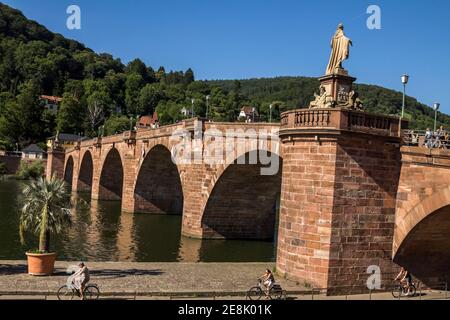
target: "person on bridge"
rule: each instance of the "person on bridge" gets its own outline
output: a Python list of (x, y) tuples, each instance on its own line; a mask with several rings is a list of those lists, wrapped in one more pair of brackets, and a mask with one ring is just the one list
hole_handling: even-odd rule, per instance
[(426, 129), (424, 144), (426, 148), (432, 148), (433, 142), (433, 134), (429, 128)]

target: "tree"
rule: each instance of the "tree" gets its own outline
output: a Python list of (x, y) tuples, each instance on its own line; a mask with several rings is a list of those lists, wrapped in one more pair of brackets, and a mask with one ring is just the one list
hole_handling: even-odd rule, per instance
[(192, 69), (190, 68), (187, 70), (186, 71), (184, 75), (184, 80), (185, 84), (189, 84), (195, 81), (194, 73)]
[(77, 134), (83, 131), (83, 121), (86, 116), (86, 111), (75, 97), (70, 93), (66, 93), (63, 97), (57, 116), (56, 120), (57, 124), (57, 131), (61, 132), (72, 133)]
[(20, 237), (23, 244), (24, 242), (24, 232), (29, 230), (39, 235), (39, 253), (48, 253), (50, 250), (50, 238), (51, 234), (58, 234), (66, 227), (70, 226), (72, 221), (72, 215), (70, 209), (70, 194), (67, 189), (66, 183), (62, 180), (58, 180), (55, 175), (48, 181), (42, 177), (32, 181), (23, 188), (23, 205), (20, 218)]
[(125, 69), (127, 74), (139, 74), (145, 82), (147, 82), (149, 78), (148, 70), (144, 62), (143, 62), (139, 59), (134, 59), (128, 63), (126, 69)]
[(130, 122), (131, 122), (129, 118), (125, 116), (121, 116), (113, 115), (112, 116), (108, 118), (105, 122), (105, 132), (104, 130), (105, 135), (111, 135), (129, 130), (130, 128)]
[(169, 124), (174, 123), (182, 119), (182, 115), (181, 112), (182, 106), (179, 105), (172, 101), (161, 101), (158, 105), (156, 109), (161, 124)]
[(139, 109), (137, 114), (142, 115), (149, 114), (153, 114), (158, 104), (163, 98), (163, 93), (154, 85), (148, 84), (141, 89), (139, 96)]
[(106, 98), (100, 92), (96, 92), (87, 98), (88, 103), (87, 114), (90, 127), (89, 126), (90, 132), (90, 136), (95, 135), (96, 130), (105, 118), (105, 102)]
[(127, 76), (126, 84), (125, 97), (125, 101), (127, 109), (128, 114), (135, 115), (139, 114), (139, 94), (144, 85), (143, 79), (141, 75), (134, 73)]
[(160, 82), (165, 78), (166, 74), (165, 68), (162, 66), (161, 65), (155, 75), (157, 80), (158, 81)]
[(40, 141), (41, 139), (45, 139), (45, 124), (43, 120), (43, 116), (44, 108), (39, 104), (38, 93), (38, 89), (35, 83), (31, 81), (21, 86), (20, 93), (15, 100), (7, 100), (4, 105), (2, 114), (0, 118), (0, 138), (7, 141), (11, 144), (18, 144), (21, 146)]

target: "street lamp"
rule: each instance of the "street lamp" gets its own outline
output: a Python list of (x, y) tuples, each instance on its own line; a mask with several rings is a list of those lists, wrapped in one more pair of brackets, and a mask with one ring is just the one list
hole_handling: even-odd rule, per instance
[(206, 98), (206, 118), (208, 119), (209, 104), (210, 96), (211, 95), (207, 95)]
[(409, 80), (409, 75), (405, 74), (401, 77), (401, 79), (403, 86), (403, 96), (402, 111), (401, 118), (405, 117), (404, 116), (404, 113), (406, 105), (406, 85), (408, 84)]
[(269, 114), (270, 114), (269, 118), (270, 120), (269, 121), (271, 124), (272, 120), (272, 110), (273, 104), (270, 104), (269, 108), (270, 110)]
[(191, 116), (194, 117), (194, 107), (195, 99), (191, 99)]
[(436, 132), (437, 126), (437, 113), (440, 107), (440, 103), (436, 102), (435, 104), (434, 102), (433, 108), (435, 112), (434, 127), (434, 132)]

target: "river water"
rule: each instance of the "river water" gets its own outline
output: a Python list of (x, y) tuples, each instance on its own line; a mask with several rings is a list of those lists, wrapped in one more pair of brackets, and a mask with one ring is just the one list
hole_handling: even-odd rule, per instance
[[(52, 250), (57, 251), (59, 260), (110, 261), (167, 262), (266, 262), (275, 260), (275, 242), (230, 240), (205, 240), (193, 239), (181, 236), (181, 216), (138, 214), (121, 213), (120, 202), (91, 201), (88, 195), (79, 194), (74, 196), (77, 204), (73, 211), (73, 226), (61, 234), (52, 238)], [(21, 246), (18, 233), (21, 186), (26, 182), (11, 180), (0, 181), (0, 259), (13, 260), (26, 258), (24, 252), (28, 249), (37, 247), (37, 238), (32, 235), (27, 235), (27, 246)]]

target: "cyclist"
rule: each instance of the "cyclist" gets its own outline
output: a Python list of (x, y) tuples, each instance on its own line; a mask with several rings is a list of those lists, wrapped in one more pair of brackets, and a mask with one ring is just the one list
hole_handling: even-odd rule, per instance
[(269, 293), (275, 282), (275, 280), (272, 272), (268, 269), (266, 269), (266, 272), (258, 279), (261, 279), (265, 290), (264, 289), (266, 296), (266, 300), (269, 296)]
[(78, 266), (80, 268), (70, 277), (74, 287), (80, 292), (80, 296), (81, 300), (84, 300), (84, 290), (86, 286), (90, 279), (90, 275), (89, 270), (86, 265), (82, 262), (80, 262)]
[(412, 276), (410, 272), (404, 267), (402, 267), (400, 271), (400, 272), (395, 279), (395, 280), (400, 282), (403, 286), (403, 287), (408, 288), (408, 292), (407, 295), (410, 295), (410, 291), (412, 283)]

